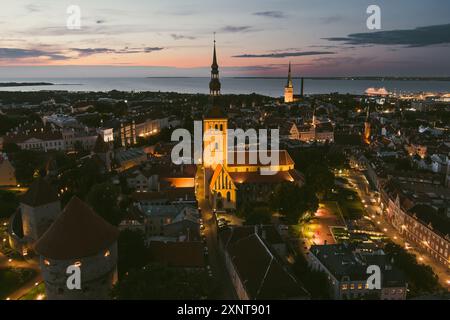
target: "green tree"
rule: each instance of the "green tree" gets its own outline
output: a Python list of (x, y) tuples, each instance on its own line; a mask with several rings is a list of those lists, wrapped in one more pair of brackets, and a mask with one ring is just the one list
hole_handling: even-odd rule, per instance
[(384, 249), (386, 253), (394, 264), (397, 267), (405, 273), (408, 281), (408, 286), (410, 290), (409, 295), (412, 296), (416, 296), (421, 294), (434, 292), (437, 290), (441, 289), (438, 281), (438, 277), (430, 266), (418, 263), (415, 255), (409, 253), (402, 247), (393, 243), (388, 243)]
[(125, 230), (121, 231), (118, 239), (118, 269), (119, 277), (132, 270), (142, 268), (147, 262), (147, 248), (144, 241), (144, 233), (137, 231)]
[(157, 264), (153, 264), (138, 270), (130, 271), (127, 276), (122, 277), (113, 289), (112, 294), (114, 298), (121, 299), (133, 299), (142, 300), (144, 299), (157, 300), (173, 299), (178, 300), (196, 300), (206, 298), (210, 296), (212, 290), (211, 282), (208, 278), (203, 270), (193, 270), (189, 271), (185, 269), (169, 267)]
[(118, 207), (118, 199), (120, 195), (120, 188), (108, 182), (96, 184), (90, 190), (87, 196), (87, 201), (97, 213), (110, 223), (117, 226), (120, 223), (122, 216), (121, 210)]
[(2, 151), (8, 154), (10, 153), (14, 153), (20, 151), (20, 147), (16, 144), (11, 142), (6, 142), (8, 143), (4, 143)]
[(334, 186), (334, 174), (329, 170), (327, 166), (320, 164), (313, 164), (308, 167), (305, 173), (306, 183), (308, 187), (313, 189), (317, 194), (321, 198), (325, 196)]
[(22, 184), (27, 184), (32, 182), (34, 176), (39, 176), (41, 171), (43, 172), (45, 168), (45, 157), (43, 153), (39, 151), (21, 150), (13, 154), (12, 159), (13, 164), (15, 168), (16, 179)]
[(0, 218), (9, 218), (14, 212), (17, 208), (19, 203), (17, 195), (13, 192), (2, 190), (0, 190)]
[(245, 224), (247, 225), (268, 224), (271, 222), (271, 217), (272, 215), (270, 209), (267, 207), (258, 206), (260, 207), (251, 208), (250, 212), (245, 212), (244, 218), (246, 219)]
[(78, 139), (76, 142), (75, 140), (74, 146), (74, 150), (75, 150), (77, 154), (81, 154), (85, 152), (83, 145), (80, 140), (79, 142)]
[(300, 187), (294, 184), (286, 182), (278, 185), (271, 196), (269, 202), (270, 206), (273, 210), (277, 210), (286, 217), (287, 221), (292, 224), (297, 224), (299, 219), (308, 211), (316, 211), (318, 208), (318, 200), (313, 190), (306, 186)]

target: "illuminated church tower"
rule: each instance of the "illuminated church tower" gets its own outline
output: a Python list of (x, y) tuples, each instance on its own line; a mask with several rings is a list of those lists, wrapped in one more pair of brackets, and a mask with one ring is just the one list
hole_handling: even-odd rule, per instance
[(219, 79), (219, 70), (217, 61), (215, 41), (214, 39), (213, 59), (211, 67), (211, 79), (209, 84), (210, 92), (210, 107), (205, 116), (203, 122), (203, 131), (207, 136), (209, 131), (210, 135), (204, 138), (204, 144), (203, 148), (204, 152), (203, 157), (203, 164), (205, 168), (213, 168), (218, 164), (226, 165), (227, 135), (228, 122), (227, 117), (221, 107), (219, 107), (218, 102), (220, 95), (220, 91), (221, 85)]
[(369, 119), (370, 111), (370, 104), (367, 108), (367, 112), (366, 119), (364, 123), (364, 138), (363, 136), (364, 141), (366, 144), (370, 144), (371, 130), (370, 117)]
[(289, 67), (287, 85), (285, 86), (284, 93), (284, 102), (286, 103), (290, 103), (294, 102), (294, 90), (291, 75), (291, 64), (289, 61)]

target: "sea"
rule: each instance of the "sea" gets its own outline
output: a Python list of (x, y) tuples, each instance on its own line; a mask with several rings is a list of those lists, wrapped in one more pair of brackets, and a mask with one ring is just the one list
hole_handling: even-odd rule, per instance
[[(52, 90), (81, 91), (108, 91), (112, 90), (127, 91), (145, 91), (189, 93), (200, 93), (205, 94), (209, 93), (209, 77), (169, 77), (147, 78), (125, 78), (16, 78), (12, 79), (0, 78), (0, 82), (42, 82), (51, 83), (55, 85), (37, 86), (0, 87), (0, 91), (29, 91)], [(325, 94), (335, 92), (343, 94), (363, 94), (369, 88), (385, 88), (388, 92), (401, 93), (416, 93), (423, 92), (450, 93), (450, 81), (412, 80), (405, 81), (397, 80), (383, 80), (319, 79), (304, 79), (304, 94)], [(248, 94), (255, 93), (275, 97), (282, 97), (286, 79), (279, 78), (239, 78), (225, 77), (221, 78), (222, 94)], [(294, 79), (294, 86), (295, 94), (300, 94), (300, 79)]]

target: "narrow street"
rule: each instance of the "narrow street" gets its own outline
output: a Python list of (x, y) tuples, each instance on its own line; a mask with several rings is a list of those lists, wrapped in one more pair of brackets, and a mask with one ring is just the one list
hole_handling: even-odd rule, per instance
[(215, 221), (214, 216), (209, 206), (204, 201), (200, 206), (205, 227), (204, 232), (206, 238), (208, 249), (208, 253), (207, 262), (211, 267), (214, 279), (215, 279), (220, 287), (220, 291), (218, 293), (217, 299), (236, 299), (234, 288), (221, 256), (220, 256), (217, 237), (218, 231), (217, 225)]
[[(207, 263), (211, 266), (213, 276), (219, 287), (217, 294), (214, 298), (219, 299), (232, 300), (237, 299), (234, 288), (221, 256), (220, 256), (218, 244), (218, 228), (212, 211), (207, 201), (199, 201), (199, 206), (201, 210), (201, 214), (205, 228), (203, 231), (205, 235), (208, 249)], [(205, 195), (204, 187), (203, 183), (199, 183), (196, 191), (197, 193), (197, 199), (204, 199)], [(204, 174), (201, 166), (198, 167), (196, 181), (204, 181)]]
[[(355, 184), (355, 189), (358, 193), (360, 197), (365, 204), (365, 209), (368, 214), (379, 230), (384, 232), (391, 241), (405, 248), (405, 241), (395, 228), (394, 228), (386, 221), (381, 213), (381, 209), (378, 202), (371, 203), (371, 195), (367, 192), (369, 189), (368, 182), (362, 172), (351, 170), (349, 174), (346, 178)], [(408, 251), (416, 255), (419, 262), (430, 266), (437, 275), (441, 284), (445, 288), (450, 289), (449, 283), (450, 277), (450, 272), (443, 266), (439, 264), (426, 253), (414, 244), (413, 247)]]

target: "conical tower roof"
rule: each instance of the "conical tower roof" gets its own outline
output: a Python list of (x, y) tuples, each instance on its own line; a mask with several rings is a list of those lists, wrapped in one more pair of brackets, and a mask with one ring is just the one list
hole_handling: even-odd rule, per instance
[(118, 229), (107, 222), (101, 217), (88, 205), (77, 197), (75, 195), (69, 202), (53, 224), (49, 228), (37, 242), (35, 246), (35, 251), (47, 258), (59, 260), (66, 260), (92, 256), (97, 254), (109, 247), (117, 240), (119, 232)]
[(60, 200), (57, 193), (44, 178), (40, 177), (34, 181), (29, 188), (25, 194), (21, 197), (20, 202), (29, 206), (34, 207), (40, 206)]

